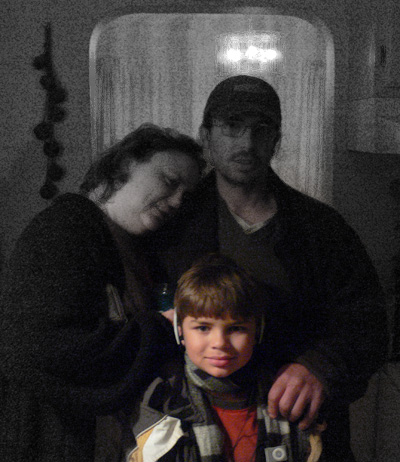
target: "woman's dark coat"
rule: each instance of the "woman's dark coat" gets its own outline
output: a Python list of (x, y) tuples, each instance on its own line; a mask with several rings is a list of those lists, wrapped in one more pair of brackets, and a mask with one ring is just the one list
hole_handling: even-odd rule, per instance
[(109, 414), (128, 405), (150, 382), (164, 360), (174, 348), (169, 324), (161, 315), (150, 310), (141, 310), (131, 316), (128, 322), (110, 321), (107, 288), (113, 286), (121, 295), (125, 284), (124, 270), (118, 249), (107, 225), (104, 214), (89, 199), (73, 194), (66, 194), (34, 218), (20, 238), (12, 255), (1, 300), (0, 376), (1, 380), (0, 431), (0, 460), (10, 462), (50, 462), (61, 461), (92, 462), (94, 458), (96, 416)]

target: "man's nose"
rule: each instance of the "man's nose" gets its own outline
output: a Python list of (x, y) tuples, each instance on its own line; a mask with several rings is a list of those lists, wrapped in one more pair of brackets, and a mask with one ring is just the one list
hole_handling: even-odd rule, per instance
[(247, 150), (253, 147), (254, 143), (254, 140), (253, 131), (251, 127), (247, 127), (245, 131), (242, 136), (238, 138), (238, 142), (243, 150)]

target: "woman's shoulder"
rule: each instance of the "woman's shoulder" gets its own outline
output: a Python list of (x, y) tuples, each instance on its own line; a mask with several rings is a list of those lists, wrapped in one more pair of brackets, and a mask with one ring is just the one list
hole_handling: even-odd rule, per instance
[(72, 220), (76, 217), (87, 216), (91, 218), (96, 217), (100, 219), (103, 214), (97, 205), (90, 199), (80, 194), (74, 193), (65, 193), (56, 198), (54, 202), (37, 215), (37, 217), (47, 216), (69, 216)]
[(92, 201), (82, 195), (71, 193), (67, 193), (60, 196), (50, 205), (34, 216), (23, 232), (24, 235), (34, 235), (40, 232), (46, 233), (48, 238), (60, 236), (70, 233), (78, 234), (87, 230), (91, 232), (96, 229), (100, 230), (106, 228), (106, 224), (103, 213)]
[(114, 248), (111, 234), (108, 229), (103, 213), (93, 202), (86, 198), (77, 194), (68, 193), (59, 197), (49, 206), (34, 216), (21, 233), (16, 242), (11, 257), (12, 261), (19, 262), (23, 261), (27, 264), (34, 265), (39, 262), (49, 264), (53, 261), (61, 265), (63, 261), (83, 262), (94, 258), (93, 255), (97, 255), (96, 260), (108, 258), (104, 251), (110, 249), (111, 254)]

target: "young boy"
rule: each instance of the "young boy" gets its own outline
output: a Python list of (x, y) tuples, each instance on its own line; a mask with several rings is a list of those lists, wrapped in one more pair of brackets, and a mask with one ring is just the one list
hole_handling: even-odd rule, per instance
[[(270, 419), (266, 407), (268, 392), (272, 376), (258, 356), (257, 346), (261, 341), (264, 328), (264, 317), (255, 281), (229, 258), (213, 254), (200, 260), (180, 278), (175, 295), (175, 331), (178, 343), (184, 348), (184, 358), (176, 364), (168, 378), (158, 378), (147, 390), (133, 425), (136, 447), (127, 452), (127, 461), (214, 462), (218, 461), (239, 462), (266, 461), (314, 462), (320, 460), (321, 442), (318, 433), (303, 432), (285, 419)], [(267, 308), (274, 300), (265, 300), (263, 291), (263, 305)]]

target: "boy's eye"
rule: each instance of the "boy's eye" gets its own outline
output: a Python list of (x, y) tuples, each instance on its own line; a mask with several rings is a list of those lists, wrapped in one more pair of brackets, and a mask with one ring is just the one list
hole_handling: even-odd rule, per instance
[(199, 325), (201, 326), (197, 326), (195, 329), (201, 332), (207, 332), (209, 329), (209, 327), (205, 325)]
[(239, 325), (237, 326), (231, 326), (230, 329), (231, 332), (246, 332), (247, 330), (248, 329), (244, 326)]

